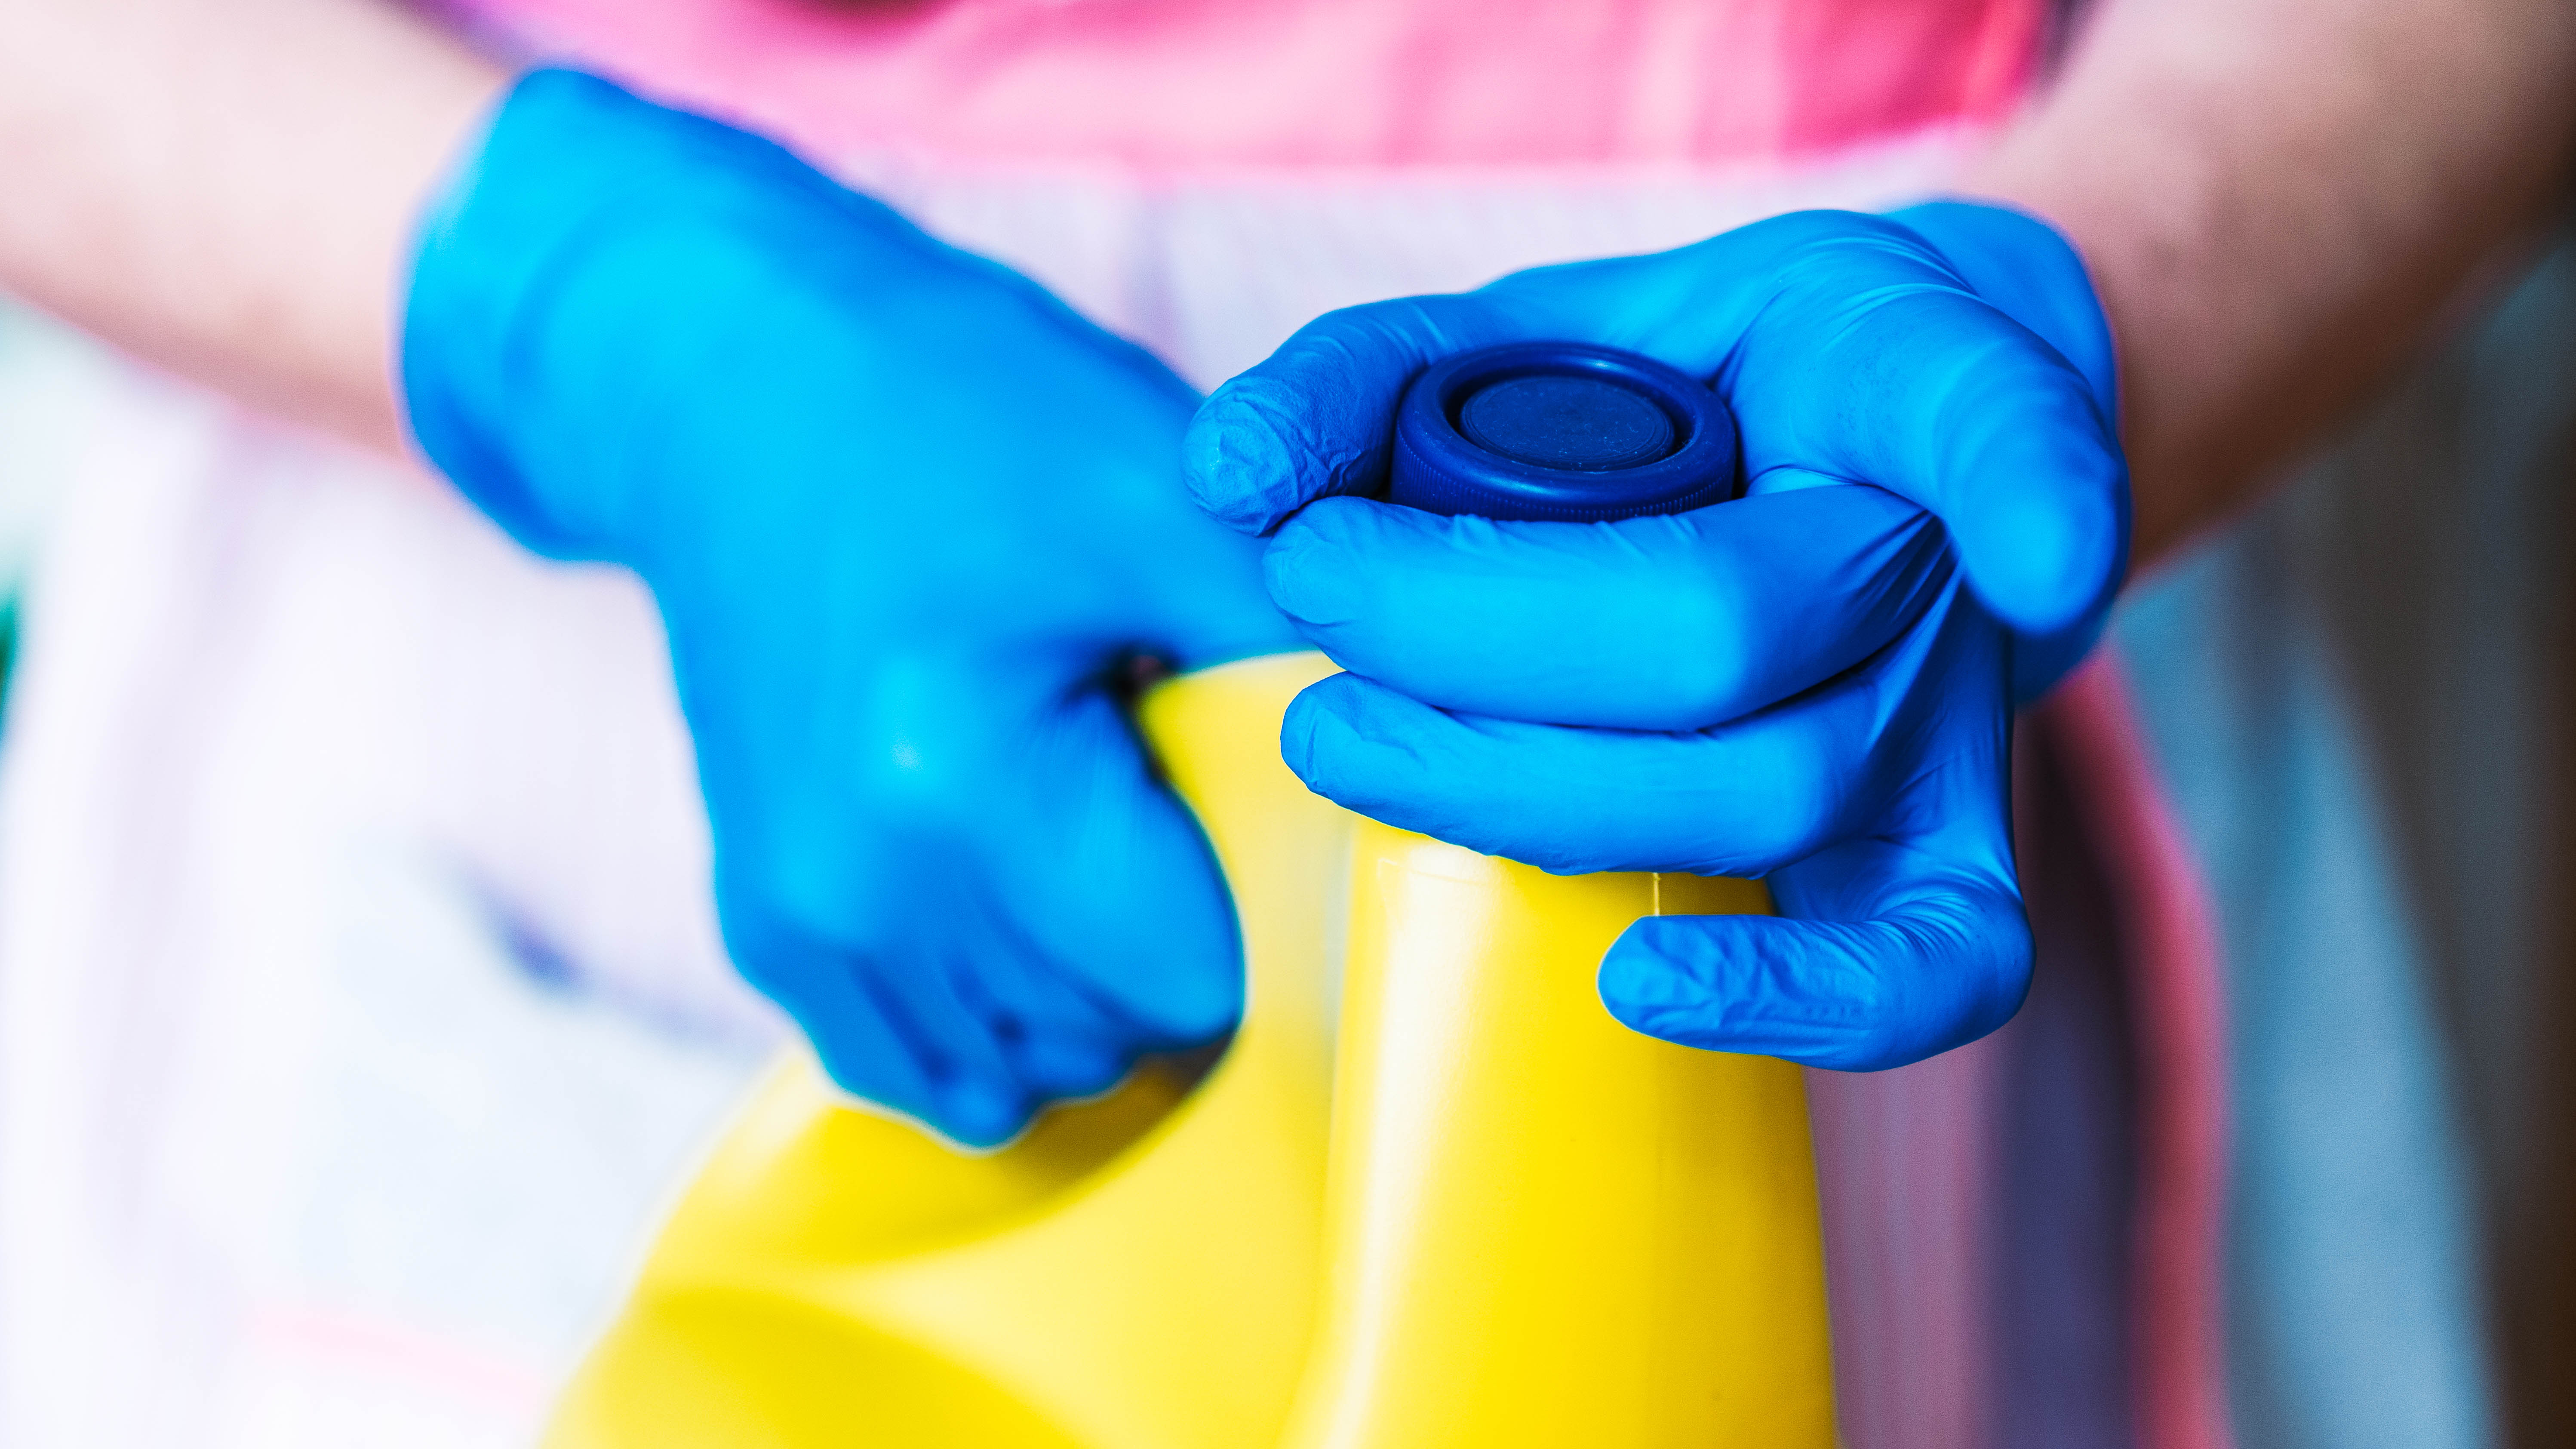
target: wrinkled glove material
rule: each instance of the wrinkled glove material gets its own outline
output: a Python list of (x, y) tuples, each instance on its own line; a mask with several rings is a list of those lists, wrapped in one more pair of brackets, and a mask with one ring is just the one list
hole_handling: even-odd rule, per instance
[(410, 422), (423, 453), (506, 530), (538, 553), (633, 567), (661, 607), (712, 827), (719, 917), (739, 969), (794, 1015), (841, 1086), (974, 1145), (1007, 1139), (1044, 1100), (1104, 1090), (1140, 1052), (1203, 1042), (1227, 1030), (1241, 1007), (1240, 949), (1229, 899), (1194, 822), (1154, 776), (1120, 701), (1139, 657), (1181, 669), (1296, 646), (1259, 584), (1257, 548), (1194, 510), (1179, 483), (1179, 442), (1197, 396), (1148, 354), (1099, 330), (1017, 273), (943, 244), (770, 142), (575, 72), (544, 69), (521, 79), (425, 218), (400, 354)]
[[(1672, 253), (1538, 269), (1469, 294), (1401, 299), (1324, 316), (1206, 403), (1188, 441), (1191, 485), (1210, 513), (1271, 542), (1263, 565), (1272, 597), (1345, 672), (1307, 690), (1282, 728), (1288, 762), (1319, 793), (1391, 823), (1556, 871), (1653, 870), (1767, 876), (1784, 917), (1658, 917), (1635, 923), (1603, 960), (1600, 993), (1622, 1021), (1667, 1040), (1851, 1069), (1897, 1066), (1977, 1037), (2006, 1021), (2028, 988), (2031, 949), (2011, 857), (2007, 773), (2011, 708), (2070, 669), (2098, 634), (2126, 564), (2128, 512), (2108, 330), (2074, 251), (2042, 222), (1998, 208), (1949, 201), (1885, 217), (1825, 212), (1784, 215)], [(1668, 516), (1582, 524), (1441, 517), (1380, 503), (1396, 398), (1427, 364), (1472, 349), (1544, 338), (1631, 349), (1711, 382), (1735, 413), (1748, 483), (1744, 499)]]

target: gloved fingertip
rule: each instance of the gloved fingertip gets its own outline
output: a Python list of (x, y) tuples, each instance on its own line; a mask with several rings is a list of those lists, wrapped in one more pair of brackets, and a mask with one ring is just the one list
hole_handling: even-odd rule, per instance
[(1167, 977), (1160, 985), (1153, 1002), (1153, 1040), (1143, 1044), (1158, 1050), (1200, 1045), (1233, 1030), (1240, 1022), (1244, 1000), (1240, 950), (1220, 960), (1197, 960)]
[(1616, 939), (1603, 958), (1597, 976), (1597, 990), (1607, 1011), (1632, 1030), (1664, 1040), (1684, 1040), (1684, 1033), (1696, 1024), (1696, 1009), (1705, 995), (1693, 978), (1661, 948), (1661, 931), (1653, 928), (1654, 917), (1635, 922)]
[(1312, 687), (1293, 698), (1283, 715), (1280, 738), (1281, 758), (1291, 771), (1310, 786), (1314, 786), (1315, 733), (1326, 712), (1321, 702), (1312, 696)]
[(931, 1124), (953, 1140), (968, 1147), (987, 1149), (1006, 1143), (1026, 1126), (1034, 1112), (1024, 1093), (981, 1078), (961, 1078), (949, 1082), (939, 1094), (938, 1116)]
[(1272, 423), (1272, 409), (1261, 402), (1257, 380), (1239, 378), (1223, 386), (1203, 403), (1185, 431), (1182, 447), (1184, 482), (1202, 511), (1233, 529), (1256, 536), (1268, 533), (1301, 502), (1293, 454)]
[(1350, 715), (1364, 704), (1364, 686), (1354, 676), (1338, 673), (1305, 688), (1291, 701), (1282, 721), (1281, 743), (1283, 761), (1311, 790), (1347, 804), (1338, 790), (1349, 770), (1351, 747), (1361, 740)]
[(2060, 632), (2105, 608), (2125, 572), (2125, 539), (2113, 492), (2105, 490), (2000, 498), (1975, 518), (1952, 523), (1967, 579), (1981, 601), (2003, 622), (2020, 633), (2044, 634)]

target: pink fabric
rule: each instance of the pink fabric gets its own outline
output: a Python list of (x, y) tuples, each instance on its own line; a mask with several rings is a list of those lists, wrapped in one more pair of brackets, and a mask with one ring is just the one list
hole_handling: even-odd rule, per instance
[(2067, 680), (2041, 708), (2107, 870), (2124, 933), (2140, 1087), (2134, 1290), (2137, 1414), (2142, 1449), (2228, 1449), (2233, 1442), (2226, 1397), (2222, 1262), (2228, 1143), (2225, 1009), (2214, 908), (2155, 773), (2124, 673), (2107, 647)]
[(659, 94), (755, 124), (825, 156), (894, 149), (946, 161), (1040, 163), (1162, 172), (1251, 167), (1695, 165), (1805, 156), (1918, 129), (1994, 120), (2020, 96), (2044, 14), (2043, 0), (1306, 0), (1258, 5), (1187, 0), (947, 0), (910, 4), (826, 4), (768, 0), (459, 0), (464, 10), (532, 55), (574, 57)]

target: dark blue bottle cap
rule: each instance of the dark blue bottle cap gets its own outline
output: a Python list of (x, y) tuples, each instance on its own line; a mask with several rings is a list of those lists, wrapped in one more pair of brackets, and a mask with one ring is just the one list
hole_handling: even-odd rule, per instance
[(1736, 490), (1737, 448), (1732, 416), (1711, 390), (1677, 370), (1638, 354), (1582, 343), (1536, 341), (1482, 349), (1437, 362), (1414, 380), (1399, 405), (1388, 500), (1429, 511), (1510, 520), (1596, 521), (1682, 511), (1728, 500)]

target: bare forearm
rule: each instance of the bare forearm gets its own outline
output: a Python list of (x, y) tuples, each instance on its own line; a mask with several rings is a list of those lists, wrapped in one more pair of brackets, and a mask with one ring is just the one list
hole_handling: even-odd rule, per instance
[(2559, 193), (2576, 139), (2576, 5), (2546, 0), (2109, 0), (2088, 27), (2057, 86), (1971, 179), (1974, 190), (2020, 203), (2058, 223), (2085, 252), (2121, 343), (2124, 420), (2136, 487), (2138, 560), (2147, 564), (2237, 505), (2261, 476), (2364, 395), (2429, 328), (2484, 264), (2500, 255)]
[(392, 323), (414, 212), (441, 165), (501, 81), (499, 73), (397, 8), (359, 0), (0, 0), (0, 287), (156, 362), (274, 410), (366, 442), (396, 447), (400, 434), (391, 376)]

